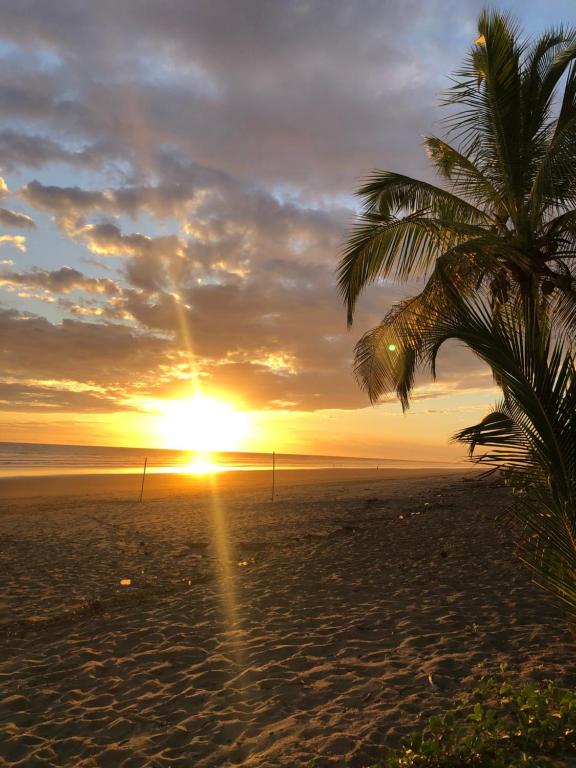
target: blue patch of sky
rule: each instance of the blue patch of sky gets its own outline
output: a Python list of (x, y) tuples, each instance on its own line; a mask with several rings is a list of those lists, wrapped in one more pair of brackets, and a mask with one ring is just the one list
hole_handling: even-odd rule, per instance
[(74, 267), (77, 260), (77, 247), (66, 239), (51, 220), (50, 214), (42, 213), (28, 209), (35, 221), (37, 226), (36, 230), (20, 230), (27, 238), (27, 252), (18, 254), (17, 264), (19, 269), (28, 270), (34, 266), (44, 269), (54, 269), (65, 264)]
[(61, 68), (63, 63), (61, 58), (53, 51), (45, 48), (32, 48), (21, 46), (14, 42), (6, 40), (0, 40), (0, 60), (4, 60), (7, 64), (16, 63), (21, 70), (27, 69), (37, 71), (48, 72), (57, 70)]
[(190, 58), (183, 59), (178, 57), (170, 47), (165, 46), (151, 53), (147, 51), (146, 56), (139, 57), (136, 62), (137, 71), (136, 75), (138, 82), (155, 86), (182, 87), (189, 93), (194, 92), (198, 95), (214, 100), (218, 100), (223, 96), (222, 85), (199, 63), (194, 61)]
[[(486, 3), (479, 1), (477, 7), (472, 9), (462, 6), (463, 13), (454, 15), (444, 24), (439, 24), (437, 16), (427, 13), (416, 15), (411, 24), (401, 30), (399, 40), (405, 40), (407, 52), (415, 52), (419, 64), (426, 73), (426, 79), (438, 84), (440, 91), (449, 86), (449, 74), (459, 68), (477, 33), (477, 19)], [(518, 20), (522, 32), (528, 36), (538, 35), (548, 27), (559, 24), (572, 25), (576, 23), (576, 5), (573, 0), (549, 0), (545, 3), (536, 0), (532, 2), (524, 0), (498, 0), (488, 5), (502, 12), (508, 12)]]
[(20, 293), (24, 294), (31, 293), (35, 290), (22, 287), (16, 291), (12, 291), (0, 286), (0, 308), (5, 307), (15, 310), (24, 314), (37, 315), (45, 318), (52, 323), (60, 323), (64, 316), (67, 316), (58, 305), (56, 302), (45, 302), (32, 298), (21, 297), (16, 294)]
[(358, 209), (358, 201), (353, 193), (343, 193), (309, 192), (305, 187), (281, 183), (276, 183), (265, 187), (265, 191), (269, 194), (281, 205), (291, 205), (304, 211), (328, 211), (341, 208), (353, 210)]
[(33, 181), (38, 181), (45, 186), (70, 187), (78, 187), (94, 189), (102, 188), (94, 185), (94, 173), (80, 168), (76, 169), (67, 164), (61, 163), (54, 163), (42, 167), (42, 169), (22, 167), (3, 174), (11, 192)]
[[(85, 260), (97, 261), (98, 257), (90, 253), (83, 243), (68, 238), (52, 221), (53, 214), (35, 209), (17, 196), (13, 196), (6, 201), (5, 205), (28, 214), (36, 221), (37, 229), (17, 232), (26, 235), (28, 242), (28, 250), (26, 254), (18, 253), (18, 261), (20, 268), (30, 268), (36, 266), (45, 269), (56, 269), (63, 265), (74, 267), (92, 276), (101, 276), (95, 264), (87, 264)], [(71, 167), (65, 164), (59, 163), (45, 166), (39, 171), (35, 169), (24, 169), (6, 174), (5, 178), (10, 190), (14, 192), (20, 187), (34, 179), (39, 180), (44, 186), (79, 187), (86, 190), (101, 191), (109, 186), (106, 172), (99, 174), (91, 170)], [(136, 232), (153, 237), (178, 233), (180, 229), (180, 222), (171, 217), (165, 220), (159, 220), (144, 211), (133, 218), (126, 215), (115, 216), (111, 213), (96, 212), (85, 217), (92, 223), (112, 219), (125, 235)], [(108, 266), (115, 262), (122, 263), (121, 259), (105, 257), (101, 261)]]
[(519, 21), (522, 29), (528, 34), (540, 34), (544, 29), (561, 24), (570, 26), (576, 24), (576, 5), (573, 0), (548, 0), (548, 2), (541, 2), (541, 0), (534, 0), (530, 3), (523, 0), (514, 0), (507, 2), (501, 1), (493, 4), (498, 9), (511, 12)]

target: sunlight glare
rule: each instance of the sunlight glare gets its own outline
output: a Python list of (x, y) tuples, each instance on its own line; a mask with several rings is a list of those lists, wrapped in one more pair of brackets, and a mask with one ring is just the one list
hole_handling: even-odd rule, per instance
[(159, 426), (162, 440), (165, 448), (188, 450), (201, 452), (238, 450), (250, 431), (249, 417), (247, 413), (237, 411), (228, 403), (198, 395), (188, 400), (163, 402)]
[(221, 467), (217, 464), (211, 461), (209, 457), (201, 456), (195, 456), (191, 462), (184, 467), (184, 471), (189, 474), (200, 475), (212, 474), (216, 472), (221, 471)]

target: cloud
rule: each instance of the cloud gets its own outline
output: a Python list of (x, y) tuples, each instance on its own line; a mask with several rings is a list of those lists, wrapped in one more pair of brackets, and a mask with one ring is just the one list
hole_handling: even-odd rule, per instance
[(33, 219), (26, 214), (25, 214), (0, 207), (0, 225), (13, 228), (21, 228), (34, 229), (36, 225)]
[[(352, 9), (346, 0), (287, 1), (247, 0), (241, 3), (171, 0), (159, 6), (136, 1), (91, 3), (66, 0), (57, 7), (28, 0), (25, 13), (17, 0), (3, 3), (1, 35), (28, 55), (28, 67), (8, 68), (0, 98), (5, 115), (43, 122), (52, 134), (72, 129), (83, 142), (109, 141), (142, 167), (151, 161), (153, 147), (171, 145), (203, 166), (268, 183), (281, 181), (330, 193), (349, 191), (355, 179), (377, 163), (398, 164), (412, 171), (425, 165), (424, 157), (415, 158), (421, 134), (431, 122), (437, 92), (444, 84), (441, 77), (455, 67), (473, 32), (473, 22), (482, 2), (430, 2), (423, 14), (421, 4), (413, 0), (400, 4), (359, 0)], [(56, 60), (52, 67), (39, 67), (37, 52), (45, 50)], [(440, 22), (450, 16), (450, 26)]]
[(65, 319), (60, 323), (52, 323), (45, 318), (9, 310), (0, 309), (0, 350), (2, 357), (3, 373), (4, 377), (44, 379), (69, 379), (71, 371), (79, 382), (98, 384), (108, 389), (127, 386), (136, 380), (137, 384), (157, 380), (162, 365), (168, 364), (174, 349), (168, 340), (149, 334), (145, 335), (134, 330), (118, 324), (98, 324), (69, 319)]
[(0, 270), (0, 285), (33, 287), (40, 288), (55, 294), (64, 294), (77, 290), (104, 295), (111, 296), (119, 293), (119, 287), (114, 281), (108, 278), (95, 278), (87, 277), (77, 270), (69, 267), (64, 266), (56, 270), (51, 271), (35, 268), (28, 272), (17, 272), (6, 270)]
[[(130, 318), (141, 328), (171, 337), (189, 376), (200, 372), (206, 384), (222, 391), (230, 390), (242, 393), (254, 407), (278, 407), (278, 403), (289, 401), (291, 408), (314, 410), (325, 407), (348, 408), (367, 404), (366, 395), (358, 389), (352, 375), (351, 366), (354, 341), (360, 332), (374, 324), (396, 297), (394, 289), (368, 291), (358, 314), (355, 333), (347, 333), (342, 308), (334, 287), (331, 271), (325, 265), (307, 266), (277, 261), (264, 279), (259, 271), (237, 282), (193, 284), (176, 294), (164, 291), (152, 294), (127, 287), (103, 308), (102, 316), (114, 320)], [(448, 391), (492, 387), (479, 360), (453, 344), (442, 351), (439, 361), (441, 383), (428, 390), (428, 397), (437, 397)], [(171, 395), (182, 385), (176, 377), (167, 387)], [(419, 385), (425, 385), (427, 380), (424, 376)]]
[[(5, 375), (27, 380), (64, 379), (73, 371), (77, 382), (103, 387), (105, 396), (127, 403), (129, 393), (148, 398), (186, 396), (195, 377), (200, 376), (207, 391), (239, 393), (246, 407), (303, 410), (365, 407), (367, 399), (354, 382), (350, 367), (355, 335), (347, 333), (341, 307), (330, 280), (330, 271), (325, 266), (277, 265), (274, 278), (264, 282), (258, 274), (234, 284), (195, 284), (178, 296), (166, 291), (149, 292), (119, 285), (107, 278), (90, 278), (71, 268), (19, 272), (4, 270), (0, 275), (0, 283), (35, 288), (62, 296), (81, 290), (95, 299), (62, 300), (81, 320), (64, 319), (60, 324), (10, 310), (0, 311), (0, 345)], [(430, 387), (423, 378), (417, 397), (436, 398), (450, 392), (488, 388), (493, 385), (478, 360), (451, 346), (440, 356), (441, 383)], [(358, 331), (373, 324), (395, 294), (371, 289), (358, 316)], [(105, 400), (76, 399), (77, 408), (104, 407)], [(85, 322), (90, 317), (98, 318), (98, 322)]]
[(126, 271), (129, 281), (139, 288), (151, 291), (160, 290), (166, 283), (166, 265), (184, 257), (185, 240), (175, 235), (151, 237), (138, 233), (123, 235), (116, 225), (108, 222), (95, 225), (86, 225), (75, 230), (72, 234), (83, 239), (88, 249), (94, 254), (104, 256), (133, 256), (127, 266)]
[(131, 407), (120, 398), (111, 395), (88, 391), (75, 391), (68, 388), (75, 383), (64, 380), (53, 383), (56, 385), (49, 387), (37, 382), (0, 382), (0, 409), (5, 412), (41, 412), (50, 413), (62, 411), (98, 413), (99, 412), (109, 413), (119, 410), (127, 410)]
[(27, 252), (26, 237), (21, 235), (0, 235), (0, 245), (4, 244), (11, 245), (23, 253)]
[[(239, 275), (250, 270), (253, 264), (274, 257), (304, 262), (333, 261), (353, 212), (341, 206), (326, 210), (299, 205), (291, 201), (281, 201), (265, 190), (217, 175), (197, 174), (197, 168), (171, 165), (171, 182), (161, 187), (142, 186), (94, 191), (75, 187), (46, 186), (35, 180), (26, 185), (20, 192), (22, 199), (37, 209), (54, 213), (59, 226), (69, 237), (81, 239), (92, 253), (111, 256), (140, 256), (139, 264), (132, 262), (129, 267), (136, 284), (142, 287), (151, 287), (150, 277), (138, 280), (137, 274), (145, 270), (143, 259), (151, 260), (150, 270), (162, 275), (161, 260), (171, 261), (170, 271), (175, 281), (188, 280), (192, 272), (198, 277), (198, 269)], [(170, 215), (179, 219), (186, 238), (179, 235), (148, 236), (138, 232), (125, 234), (113, 220), (87, 221), (86, 217), (97, 214), (128, 215), (134, 218), (144, 213), (153, 215), (160, 219)]]
[(53, 185), (46, 186), (35, 180), (24, 186), (20, 193), (24, 200), (39, 210), (52, 211), (62, 214), (70, 214), (77, 216), (89, 211), (102, 209), (111, 205), (105, 192), (83, 190), (77, 187), (70, 187), (66, 188)]
[[(0, 37), (6, 44), (0, 54), (0, 165), (25, 212), (0, 209), (0, 224), (32, 229), (36, 217), (43, 238), (31, 237), (26, 266), (1, 270), (0, 277), (13, 308), (0, 312), (0, 350), (7, 382), (5, 402), (84, 411), (132, 407), (130, 397), (179, 397), (196, 377), (215, 391), (240, 393), (248, 407), (310, 410), (363, 407), (368, 401), (353, 379), (351, 365), (355, 340), (410, 288), (382, 284), (363, 295), (354, 331), (348, 334), (334, 274), (343, 238), (353, 215), (352, 192), (359, 178), (376, 165), (424, 176), (430, 173), (420, 140), (438, 116), (437, 93), (473, 38), (473, 25), (481, 0), (430, 0), (424, 13), (421, 2), (324, 0), (304, 1), (167, 0), (163, 3), (5, 0), (0, 11)], [(450, 347), (441, 358), (442, 381), (433, 387), (423, 378), (418, 398), (491, 386), (479, 362)], [(26, 239), (20, 235), (1, 235), (0, 241), (25, 251)], [(36, 314), (38, 300), (50, 302), (49, 319)], [(33, 211), (50, 214), (56, 226), (50, 225)], [(0, 202), (10, 196), (7, 184), (0, 186)], [(73, 370), (76, 390), (65, 382)]]
[(42, 135), (33, 135), (10, 129), (0, 131), (0, 166), (9, 171), (16, 171), (24, 167), (39, 168), (49, 164), (59, 163), (69, 165), (73, 167), (96, 168), (103, 163), (118, 157), (119, 150), (111, 140), (98, 141), (91, 144), (87, 144), (79, 149), (70, 149), (49, 137)]

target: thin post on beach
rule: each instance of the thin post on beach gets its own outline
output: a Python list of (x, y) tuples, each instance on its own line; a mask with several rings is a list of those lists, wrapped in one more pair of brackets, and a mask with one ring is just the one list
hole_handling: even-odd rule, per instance
[(143, 470), (142, 480), (140, 493), (139, 502), (141, 503), (143, 499), (143, 494), (145, 478), (146, 473), (147, 461), (147, 457), (145, 457), (145, 460)]
[(272, 484), (271, 497), (271, 501), (274, 502), (275, 492), (275, 452), (272, 452)]

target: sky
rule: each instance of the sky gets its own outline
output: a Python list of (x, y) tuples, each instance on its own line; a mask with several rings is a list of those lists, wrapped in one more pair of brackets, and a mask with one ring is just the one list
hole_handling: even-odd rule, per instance
[[(205, 448), (208, 430), (214, 447), (399, 458), (457, 460), (464, 454), (449, 438), (458, 429), (479, 420), (499, 396), (488, 370), (466, 350), (451, 346), (441, 353), (437, 381), (420, 377), (407, 415), (392, 397), (373, 407), (353, 377), (353, 344), (399, 300), (418, 288), (384, 282), (365, 291), (351, 331), (335, 283), (335, 269), (358, 204), (353, 189), (375, 167), (433, 180), (421, 136), (441, 132), (440, 96), (473, 42), (482, 3), (475, 0), (43, 0), (0, 0), (0, 333), (0, 440), (83, 444)], [(574, 1), (517, 0), (494, 6), (515, 14), (529, 36), (554, 23), (576, 23)], [(195, 443), (200, 417), (211, 424)]]

